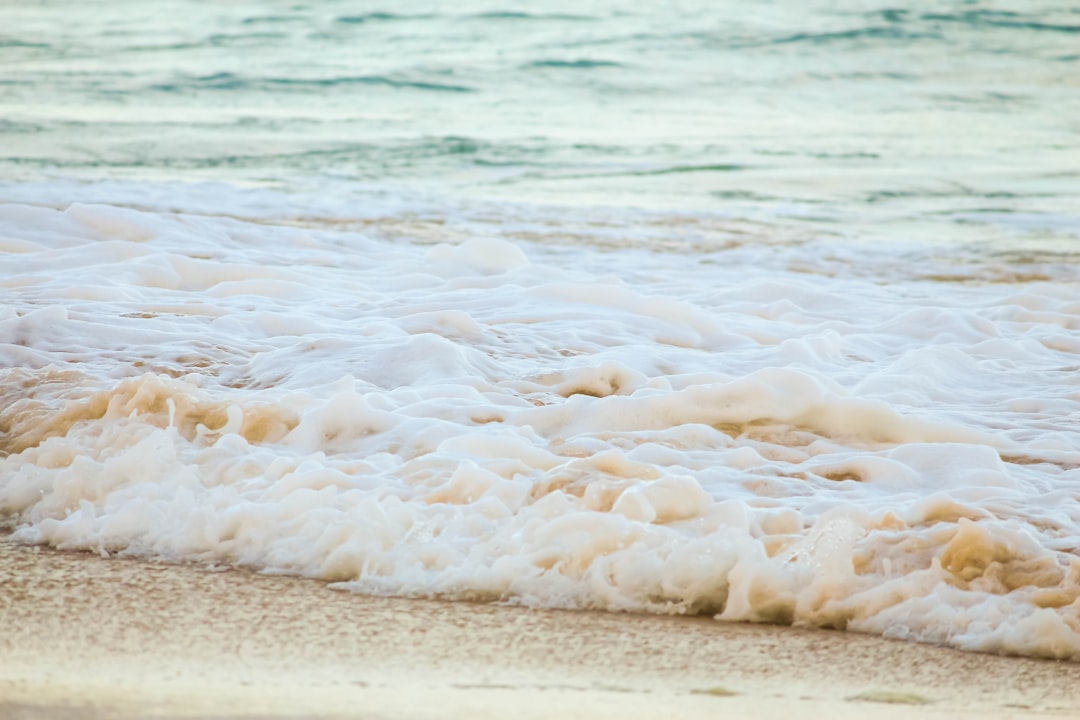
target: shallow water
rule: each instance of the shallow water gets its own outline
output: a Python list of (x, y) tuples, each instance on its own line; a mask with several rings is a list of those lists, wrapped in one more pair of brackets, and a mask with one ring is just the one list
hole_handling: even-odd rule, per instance
[(105, 552), (241, 565), (325, 578), (362, 592), (503, 600), (540, 606), (716, 613), (720, 618), (839, 627), (972, 649), (1077, 659), (1080, 652), (1080, 277), (1077, 134), (1080, 13), (1055, 3), (891, 6), (775, 3), (755, 9), (692, 3), (642, 12), (607, 3), (541, 4), (524, 13), (482, 3), (363, 12), (343, 3), (112, 3), (0, 7), (0, 249), (0, 509), (20, 540)]

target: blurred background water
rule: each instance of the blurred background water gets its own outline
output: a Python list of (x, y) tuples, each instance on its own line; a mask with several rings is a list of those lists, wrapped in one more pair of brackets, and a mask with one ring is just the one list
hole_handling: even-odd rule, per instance
[[(1000, 241), (1065, 254), (1080, 235), (1080, 7), (1058, 0), (1018, 2), (896, 2), (892, 0), (639, 3), (553, 0), (516, 4), (471, 0), (461, 2), (129, 1), (5, 1), (0, 8), (0, 196), (23, 200), (58, 182), (85, 199), (107, 199), (102, 183), (214, 183), (276, 190), (291, 198), (288, 213), (340, 216), (407, 200), (429, 208), (511, 202), (562, 208), (587, 215), (638, 209), (699, 213), (753, 223), (763, 233), (960, 244)], [(141, 204), (185, 206), (180, 192), (147, 193)]]

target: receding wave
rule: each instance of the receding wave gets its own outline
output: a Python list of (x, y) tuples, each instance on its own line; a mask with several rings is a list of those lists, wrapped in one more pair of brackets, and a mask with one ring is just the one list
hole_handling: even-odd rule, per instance
[[(1079, 307), (1073, 281), (960, 286), (936, 247), (915, 258), (907, 250), (853, 253), (832, 238), (782, 247), (753, 233), (706, 253), (585, 244), (582, 235), (611, 243), (644, 231), (672, 246), (706, 229), (675, 216), (589, 209), (586, 229), (549, 210), (528, 219), (488, 205), (474, 220), (425, 214), (399, 229), (411, 242), (377, 235), (404, 214), (366, 226), (289, 224), (75, 203), (60, 211), (34, 205), (0, 204), (0, 284), (12, 299), (0, 319), (0, 516), (18, 541), (100, 553), (236, 566), (315, 577), (361, 592), (640, 612), (720, 614), (720, 619), (830, 627), (986, 651), (1080, 660), (1080, 444), (1075, 426)], [(1068, 256), (970, 254), (982, 267), (1031, 274)], [(895, 265), (941, 275), (896, 284), (865, 268)], [(234, 214), (238, 204), (224, 194), (214, 201)], [(429, 138), (436, 148), (467, 139)]]

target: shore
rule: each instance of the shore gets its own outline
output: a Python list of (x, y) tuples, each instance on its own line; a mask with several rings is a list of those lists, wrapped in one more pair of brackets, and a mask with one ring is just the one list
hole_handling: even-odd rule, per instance
[(1080, 664), (981, 655), (840, 632), (721, 623), (710, 619), (535, 610), (500, 606), (359, 596), (330, 589), (318, 581), (116, 559), (21, 546), (0, 540), (0, 716), (11, 720), (89, 718), (651, 718), (780, 717), (889, 718), (970, 717), (1080, 717)]

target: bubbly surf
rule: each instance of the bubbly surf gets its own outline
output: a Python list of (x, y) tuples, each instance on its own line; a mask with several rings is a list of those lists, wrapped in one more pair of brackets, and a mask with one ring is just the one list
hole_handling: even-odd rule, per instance
[[(1080, 660), (1080, 229), (1069, 192), (1078, 172), (1059, 149), (1075, 133), (1056, 113), (1012, 143), (1026, 108), (1076, 104), (1055, 87), (1075, 17), (1050, 5), (1027, 14), (876, 10), (778, 18), (750, 13), (721, 24), (705, 7), (662, 16), (548, 4), (529, 14), (474, 2), (458, 12), (344, 13), (341, 7), (242, 3), (208, 9), (183, 39), (162, 30), (157, 14), (122, 16), (121, 3), (105, 3), (97, 16), (65, 30), (86, 71), (73, 73), (44, 31), (53, 8), (26, 8), (0, 46), (12, 69), (0, 92), (14, 112), (0, 127), (0, 386), (0, 520), (16, 540), (94, 552), (241, 567), (319, 578), (356, 592), (656, 613), (709, 613), (720, 619), (829, 627), (992, 652)], [(933, 72), (918, 63), (886, 72), (902, 43), (924, 60), (942, 43), (990, 40), (1009, 51), (997, 60), (1036, 82), (1026, 97), (992, 97), (1002, 76), (965, 66)], [(818, 106), (820, 92), (856, 105), (813, 112), (797, 135), (750, 85), (754, 74), (788, 90), (789, 111)], [(1006, 129), (978, 138), (952, 124), (931, 140), (898, 131), (913, 119), (945, 114)], [(757, 57), (720, 96), (691, 60)], [(896, 84), (913, 90), (880, 112), (880, 136), (851, 124)], [(680, 87), (664, 86), (641, 59), (652, 56)], [(377, 62), (395, 38), (416, 52)], [(720, 106), (733, 108), (723, 132), (709, 124)], [(594, 106), (600, 131), (574, 115)], [(241, 68), (239, 47), (266, 62)], [(836, 54), (865, 74), (835, 71)], [(793, 78), (790, 53), (809, 71)]]

